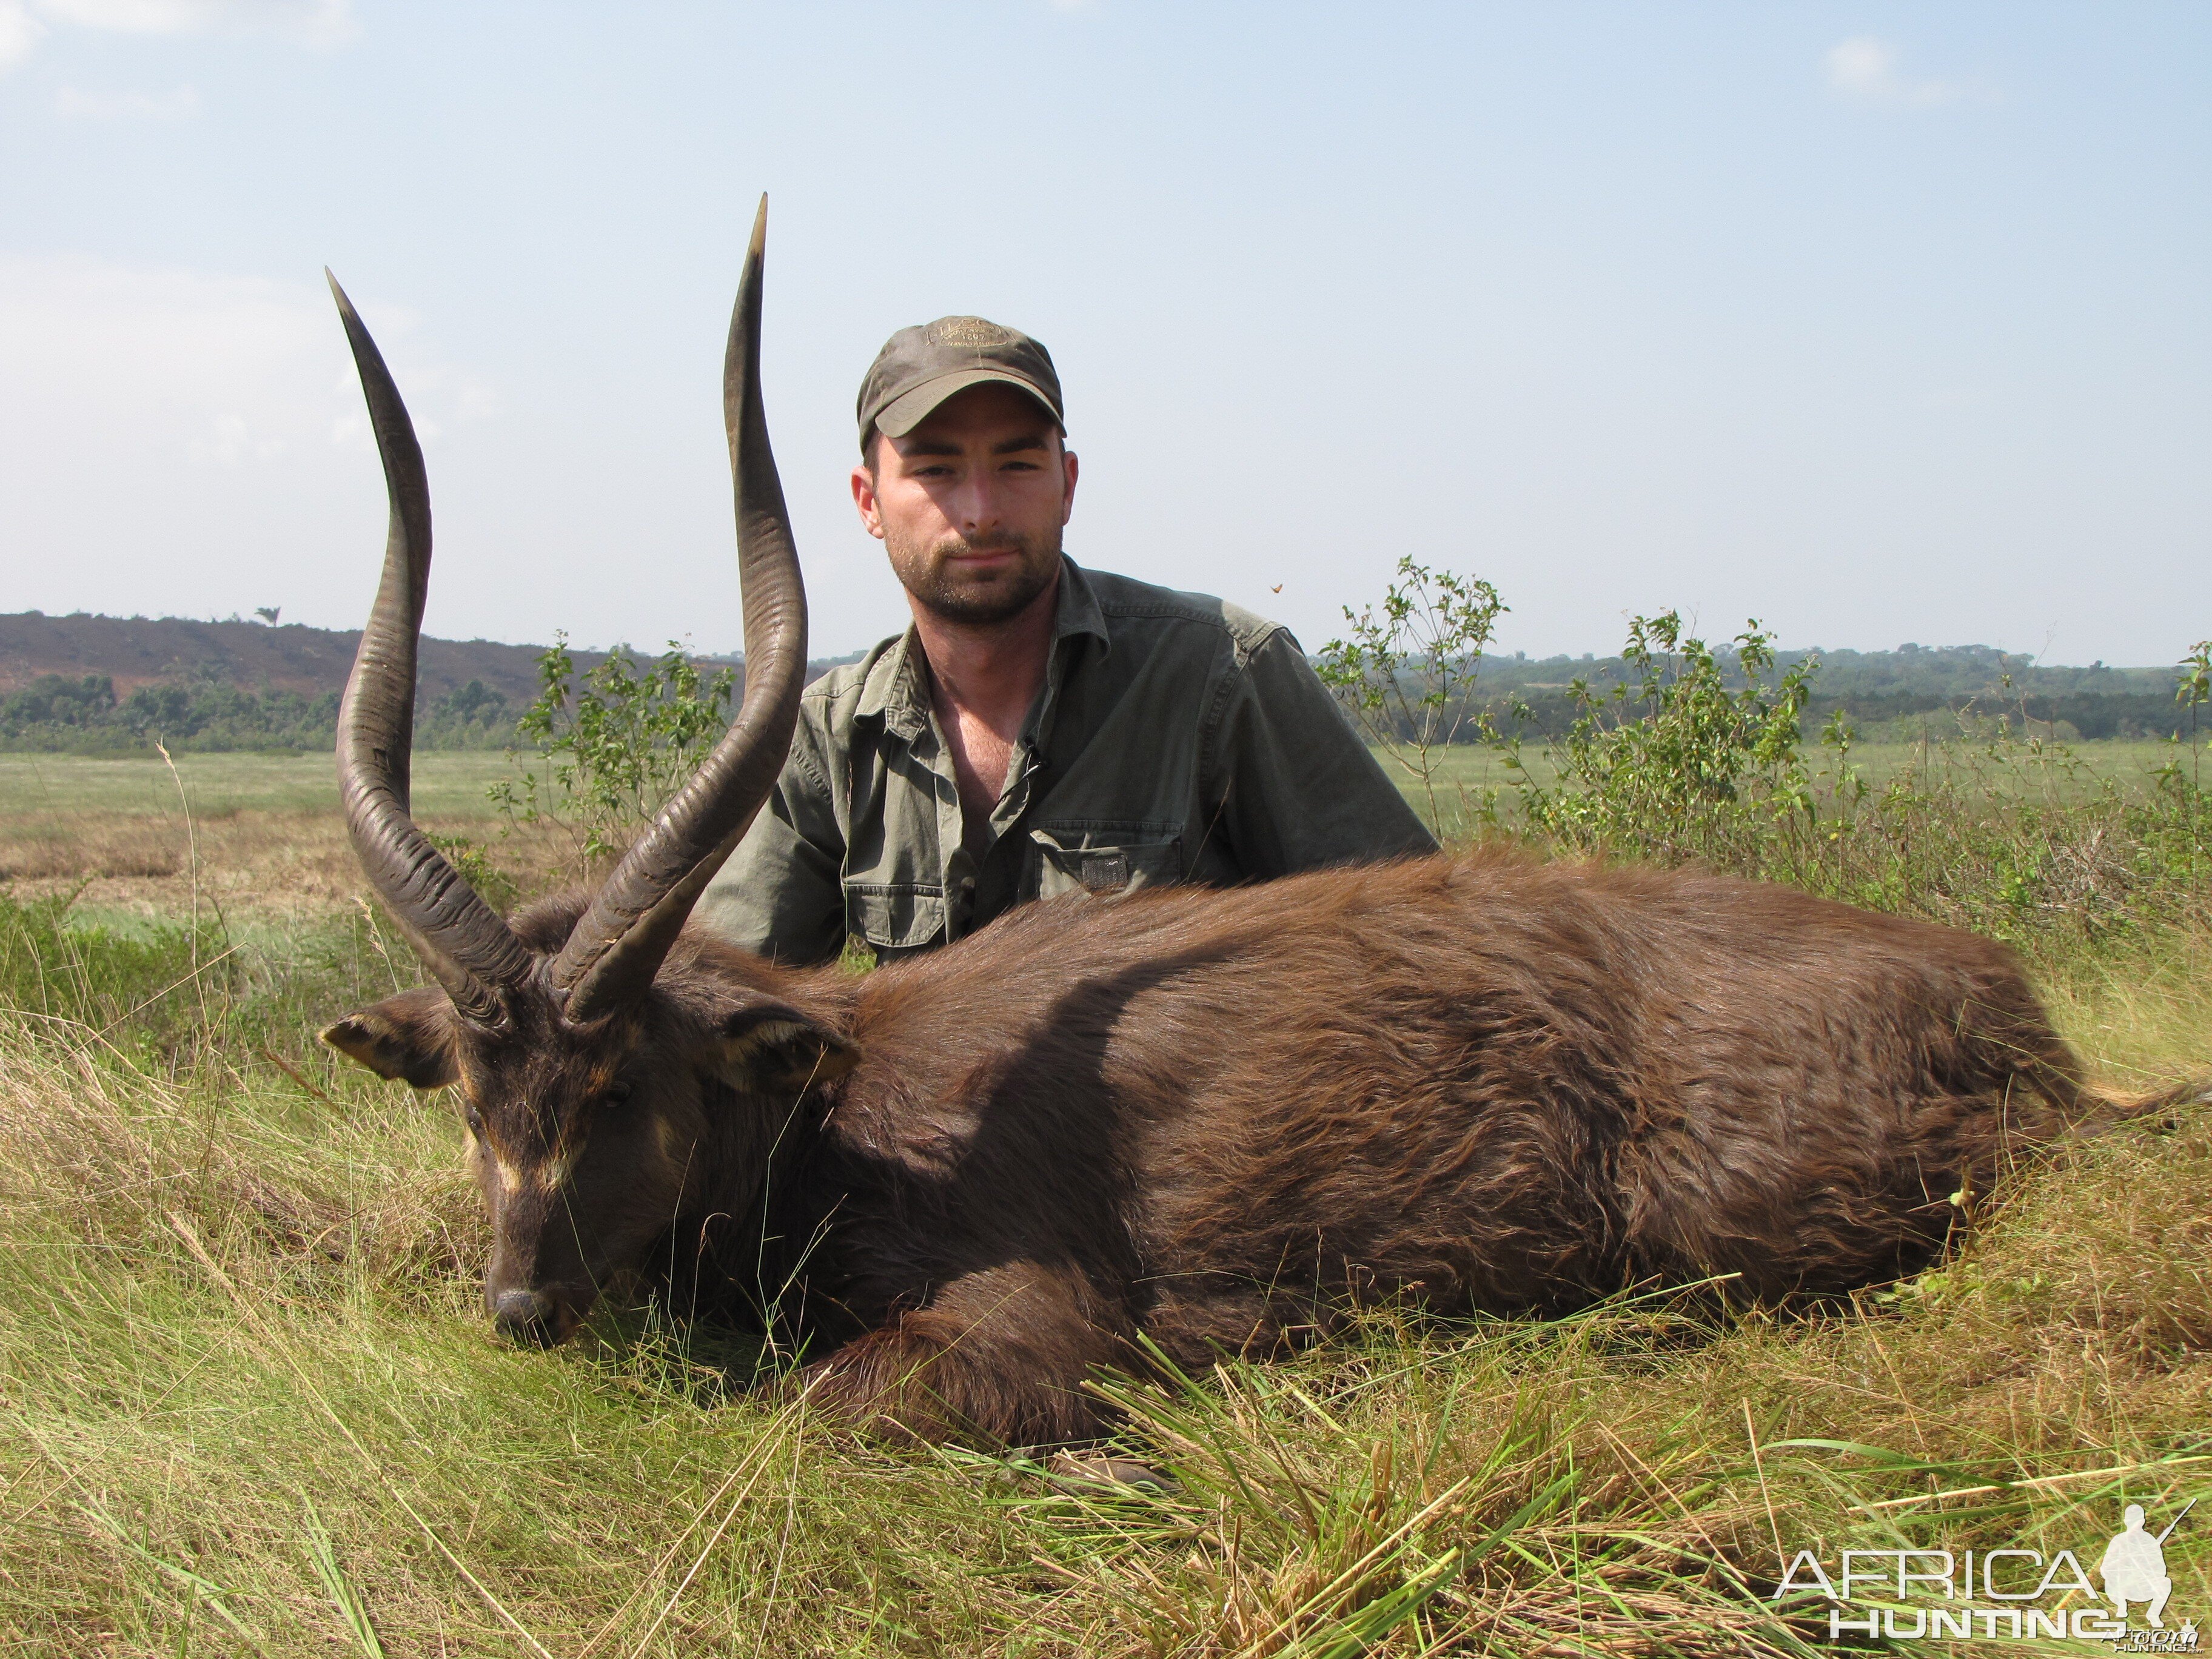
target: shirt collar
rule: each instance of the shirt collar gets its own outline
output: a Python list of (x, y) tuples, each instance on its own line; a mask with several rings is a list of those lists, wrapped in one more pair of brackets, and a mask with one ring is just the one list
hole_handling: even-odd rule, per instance
[[(929, 719), (927, 695), (920, 675), (921, 650), (916, 631), (911, 624), (880, 653), (865, 677), (854, 711), (855, 718), (878, 718), (910, 739), (926, 728)], [(1055, 606), (1054, 654), (1048, 678), (1057, 678), (1071, 639), (1086, 635), (1097, 640), (1101, 658), (1110, 651), (1111, 637), (1094, 590), (1077, 562), (1064, 555)]]
[(927, 726), (927, 697), (915, 671), (921, 649), (915, 629), (910, 624), (904, 633), (886, 642), (865, 675), (854, 710), (855, 719), (879, 719), (910, 739)]
[(1098, 640), (1101, 657), (1110, 652), (1110, 635), (1094, 590), (1085, 574), (1073, 560), (1063, 556), (1061, 580), (1056, 603), (1055, 647), (1063, 647), (1072, 636), (1086, 634)]

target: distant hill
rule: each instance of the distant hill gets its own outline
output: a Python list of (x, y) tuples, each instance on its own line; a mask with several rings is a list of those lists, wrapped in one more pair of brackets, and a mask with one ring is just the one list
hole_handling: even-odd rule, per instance
[[(25, 690), (47, 674), (78, 680), (88, 674), (109, 677), (118, 697), (164, 681), (218, 679), (241, 690), (274, 690), (310, 698), (342, 690), (359, 641), (360, 633), (241, 621), (205, 622), (179, 618), (123, 618), (79, 613), (56, 617), (33, 611), (0, 615), (0, 693)], [(450, 695), (474, 680), (520, 706), (536, 696), (538, 647), (483, 641), (458, 641), (424, 637), (420, 643), (419, 678), (423, 696), (433, 701)], [(580, 670), (604, 661), (604, 653), (576, 652)]]
[[(2057, 696), (2160, 693), (2170, 696), (2176, 673), (2171, 666), (2114, 667), (2099, 662), (2086, 667), (2041, 665), (2027, 656), (1981, 645), (1929, 647), (1908, 642), (1889, 652), (1820, 647), (1777, 653), (1778, 667), (1786, 668), (1813, 656), (1820, 660), (1817, 692), (1832, 700), (1876, 697), (1965, 698), (1999, 693)], [(1480, 672), (1485, 685), (1498, 690), (1559, 688), (1578, 676), (1595, 685), (1609, 685), (1626, 673), (1626, 665), (1619, 656), (1597, 658), (1587, 653), (1580, 657), (1486, 656)], [(1743, 678), (1728, 650), (1716, 643), (1729, 684), (1741, 684)]]
[[(0, 748), (120, 753), (147, 748), (158, 738), (173, 749), (298, 749), (327, 746), (333, 738), (337, 707), (360, 639), (360, 633), (253, 622), (106, 617), (81, 613), (56, 617), (34, 611), (0, 615)], [(510, 742), (515, 719), (538, 696), (540, 647), (423, 637), (418, 648), (417, 746), (496, 749)], [(606, 653), (573, 651), (579, 673), (605, 662)], [(738, 656), (696, 658), (709, 667), (743, 665)], [(811, 678), (851, 657), (810, 662)]]
[[(360, 638), (358, 632), (251, 622), (107, 617), (82, 613), (58, 617), (30, 612), (0, 615), (0, 694), (24, 690), (44, 676), (107, 676), (119, 697), (156, 683), (218, 680), (242, 690), (273, 690), (310, 698), (342, 690)], [(1887, 653), (1826, 650), (1781, 653), (1784, 666), (1810, 653), (1821, 657), (1819, 690), (1830, 698), (1913, 697), (1939, 699), (1988, 694), (2009, 674), (2015, 691), (2045, 696), (2172, 692), (2171, 668), (2050, 667), (1984, 646), (1930, 647), (1908, 644)], [(419, 680), (425, 703), (444, 699), (475, 681), (513, 703), (526, 704), (537, 694), (539, 647), (424, 637), (420, 643)], [(1577, 675), (1606, 684), (1623, 672), (1620, 658), (1490, 656), (1481, 665), (1484, 687), (1501, 691), (1559, 688)], [(810, 663), (810, 680), (836, 663), (854, 660), (859, 653)], [(604, 661), (604, 653), (574, 652), (580, 671)], [(705, 664), (738, 664), (735, 655), (700, 658)]]

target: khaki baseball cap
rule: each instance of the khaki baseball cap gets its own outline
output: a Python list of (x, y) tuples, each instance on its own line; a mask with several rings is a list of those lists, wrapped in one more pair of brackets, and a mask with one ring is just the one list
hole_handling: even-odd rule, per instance
[(886, 342), (865, 377), (857, 401), (860, 441), (865, 451), (872, 428), (893, 438), (903, 437), (950, 397), (973, 386), (995, 381), (1012, 385), (1031, 395), (1065, 430), (1060, 386), (1050, 356), (1044, 345), (1026, 335), (974, 316), (947, 316), (926, 325), (902, 328)]

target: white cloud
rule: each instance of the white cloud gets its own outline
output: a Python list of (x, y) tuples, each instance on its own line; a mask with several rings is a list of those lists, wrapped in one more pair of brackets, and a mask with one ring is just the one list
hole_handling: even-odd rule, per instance
[(189, 86), (179, 87), (171, 93), (157, 95), (132, 91), (92, 92), (65, 85), (56, 92), (55, 112), (67, 118), (100, 120), (173, 120), (198, 115), (201, 103), (196, 90)]
[(23, 0), (0, 0), (0, 72), (3, 72), (28, 56), (40, 35), (45, 32), (43, 26), (32, 15)]
[(41, 37), (54, 28), (76, 28), (109, 33), (161, 36), (199, 34), (269, 35), (310, 46), (328, 47), (344, 43), (358, 33), (350, 0), (0, 0), (0, 73), (27, 58)]
[(196, 465), (234, 467), (249, 459), (272, 460), (284, 454), (288, 445), (281, 439), (257, 436), (244, 416), (227, 414), (216, 417), (210, 431), (191, 439), (186, 445), (186, 457)]
[(269, 33), (322, 45), (349, 37), (354, 29), (350, 0), (33, 0), (39, 9), (58, 22), (106, 32), (146, 34)]
[(1990, 101), (1990, 94), (1970, 82), (1908, 78), (1901, 70), (1899, 52), (1893, 45), (1871, 35), (1847, 39), (1830, 49), (1825, 58), (1828, 83), (1838, 94), (1863, 101), (1927, 107), (1966, 101)]

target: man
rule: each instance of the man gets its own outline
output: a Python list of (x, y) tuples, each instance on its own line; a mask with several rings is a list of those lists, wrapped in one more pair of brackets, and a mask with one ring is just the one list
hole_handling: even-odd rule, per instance
[(742, 946), (796, 964), (835, 957), (849, 934), (887, 957), (956, 940), (1028, 898), (1185, 881), (1225, 884), (1340, 862), (1433, 851), (1435, 843), (1343, 719), (1286, 630), (1220, 601), (1079, 568), (1060, 551), (1079, 469), (1066, 444), (1061, 392), (1049, 355), (1036, 340), (975, 317), (951, 317), (895, 333), (868, 372), (857, 403), (862, 459), (850, 477), (854, 504), (907, 591), (913, 627), (809, 687), (777, 790), (702, 901), (701, 917)]

